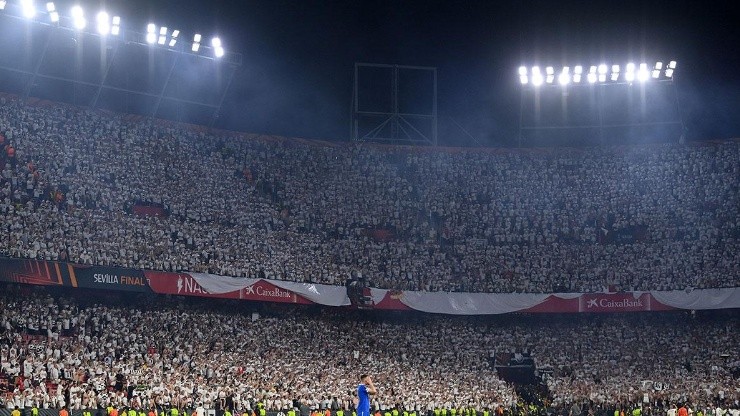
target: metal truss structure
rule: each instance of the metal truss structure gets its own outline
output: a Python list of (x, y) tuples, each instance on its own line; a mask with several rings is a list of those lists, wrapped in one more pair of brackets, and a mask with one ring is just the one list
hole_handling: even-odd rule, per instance
[[(350, 137), (352, 141), (368, 141), (404, 145), (437, 145), (437, 69), (433, 67), (365, 63), (355, 63), (353, 84), (350, 129)], [(420, 75), (425, 85), (420, 87), (425, 96), (431, 97), (431, 102), (409, 104), (399, 94), (406, 96), (415, 94), (410, 86), (404, 84), (404, 73), (411, 75)], [(376, 70), (390, 76), (390, 88), (372, 81), (372, 77), (363, 76), (364, 71)], [(383, 99), (377, 100), (378, 96), (373, 93), (388, 97), (382, 92), (389, 93), (390, 103)], [(361, 88), (362, 83), (370, 78), (369, 89)]]
[(577, 145), (594, 144), (593, 139), (598, 137), (598, 144), (627, 144), (632, 136), (632, 143), (641, 143), (639, 137), (650, 138), (654, 141), (682, 141), (686, 131), (682, 115), (679, 96), (674, 77), (668, 79), (652, 80), (645, 82), (618, 82), (569, 84), (565, 87), (556, 83), (536, 86), (521, 84), (518, 146), (547, 145), (547, 137), (583, 137), (582, 141), (575, 140)]
[(205, 53), (191, 53), (187, 42), (182, 41), (171, 47), (147, 44), (143, 34), (131, 31), (122, 31), (119, 36), (103, 36), (96, 33), (73, 30), (69, 25), (55, 24), (29, 20), (7, 13), (0, 13), (0, 89), (26, 98), (33, 97), (69, 103), (80, 106), (213, 126), (217, 121), (227, 93), (236, 72), (242, 64), (242, 55), (229, 52), (219, 59), (208, 53), (209, 48), (204, 46)]

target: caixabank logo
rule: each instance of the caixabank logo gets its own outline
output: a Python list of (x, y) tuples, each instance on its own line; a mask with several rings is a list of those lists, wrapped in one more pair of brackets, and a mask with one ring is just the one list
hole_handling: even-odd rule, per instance
[(642, 311), (650, 310), (649, 294), (644, 294), (637, 296), (630, 294), (621, 293), (623, 294), (592, 294), (582, 295), (579, 304), (579, 312), (619, 312)]
[(260, 280), (242, 289), (240, 298), (250, 300), (257, 300), (279, 302), (286, 302), (297, 303), (299, 298), (296, 294), (291, 291), (276, 286), (264, 280)]

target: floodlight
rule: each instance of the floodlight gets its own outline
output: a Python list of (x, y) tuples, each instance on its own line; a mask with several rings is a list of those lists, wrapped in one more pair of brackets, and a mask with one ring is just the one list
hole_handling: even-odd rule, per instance
[(600, 74), (598, 80), (599, 78), (599, 82), (602, 82), (600, 83), (606, 82), (606, 74)]
[(0, 0), (0, 10), (3, 10), (5, 8), (6, 4), (6, 0)]
[(164, 27), (164, 26), (160, 28), (159, 32), (160, 36), (159, 35), (158, 44), (160, 45), (164, 45), (166, 41), (167, 29), (167, 27)]
[(597, 71), (597, 67), (592, 65), (590, 68), (589, 73), (591, 73), (595, 74)]
[(640, 82), (644, 82), (650, 79), (650, 75), (647, 68), (647, 64), (645, 63), (641, 63), (640, 65), (640, 69), (637, 74), (637, 77)]
[(611, 77), (611, 81), (617, 81), (619, 76), (619, 73), (617, 72), (612, 72)]
[(634, 72), (630, 71), (627, 71), (625, 75), (625, 80), (629, 82), (633, 82), (635, 78), (635, 76)]
[(655, 69), (655, 70), (652, 71), (652, 76), (654, 79), (658, 79), (660, 75), (660, 70)]
[(547, 75), (554, 75), (554, 68), (552, 66), (548, 66), (547, 68), (546, 66), (546, 71)]
[(635, 64), (633, 63), (628, 63), (626, 66), (626, 71), (629, 72), (634, 72), (635, 68)]
[(97, 14), (96, 20), (97, 18), (97, 26), (98, 32), (102, 35), (107, 35), (110, 31), (109, 15), (106, 12), (102, 11)]
[(220, 47), (216, 47), (214, 53), (215, 51), (215, 56), (218, 58), (222, 57), (225, 53), (225, 52), (224, 48), (219, 46)]
[(21, 0), (21, 4), (23, 16), (30, 19), (34, 17), (36, 13), (35, 7), (33, 1), (34, 0)]
[(113, 25), (111, 29), (111, 34), (114, 35), (119, 35), (120, 31), (120, 20), (121, 22), (120, 16), (114, 16), (112, 19), (112, 23)]
[(520, 75), (520, 82), (523, 86), (524, 85), (528, 84), (528, 79), (527, 75)]
[(86, 21), (84, 17), (84, 13), (82, 8), (78, 5), (74, 5), (71, 10), (71, 14), (73, 18), (73, 24), (76, 29), (81, 30), (86, 27)]
[(198, 51), (200, 47), (201, 35), (196, 33), (194, 36), (191, 50), (194, 52), (198, 52)]
[(673, 73), (673, 69), (668, 68), (667, 70), (666, 68), (665, 74), (667, 78), (672, 78)]
[(553, 75), (547, 75), (546, 80), (546, 81), (548, 84), (552, 84), (554, 80), (555, 76)]
[(676, 61), (670, 61), (668, 65), (668, 68), (673, 69), (675, 69), (677, 64)]
[(46, 6), (47, 6), (47, 11), (50, 12), (50, 13), (56, 11), (55, 6), (53, 2), (48, 2)]
[(540, 68), (537, 66), (533, 66), (531, 70), (532, 74), (540, 74)]
[(222, 46), (220, 38), (216, 37), (214, 37), (211, 43), (214, 48), (218, 48)]
[(588, 82), (592, 84), (596, 82), (597, 81), (597, 77), (595, 73), (592, 72), (588, 74), (587, 78)]
[(600, 64), (598, 67), (598, 73), (602, 75), (606, 74), (607, 70), (607, 65), (605, 64)]
[(571, 69), (567, 66), (564, 66), (563, 69), (562, 73), (567, 74), (569, 74), (570, 70)]
[(180, 31), (178, 30), (174, 30), (172, 33), (172, 37), (175, 38), (177, 38), (179, 35)]
[(156, 43), (156, 28), (155, 24), (151, 23), (150, 22), (147, 26), (147, 32), (146, 39), (147, 43), (152, 44)]
[(612, 73), (619, 73), (620, 69), (620, 66), (615, 64), (616, 65), (612, 65)]
[(576, 65), (574, 69), (574, 73), (578, 75), (582, 74), (583, 68), (581, 65)]
[(573, 78), (573, 81), (576, 83), (580, 83), (581, 81), (581, 75), (580, 73), (576, 73)]
[(655, 63), (655, 69), (660, 70), (662, 69), (663, 65), (663, 63), (659, 61)]
[(523, 66), (519, 67), (519, 75), (521, 76), (523, 76), (527, 75), (527, 68)]
[(51, 22), (55, 23), (59, 22), (59, 16), (58, 12), (54, 11), (49, 14)]
[(560, 84), (564, 86), (570, 83), (570, 77), (568, 73), (564, 71), (564, 72), (559, 75), (558, 80)]
[(532, 83), (534, 86), (538, 86), (542, 84), (543, 83), (543, 79), (542, 75), (541, 75), (538, 70), (535, 74), (533, 67)]

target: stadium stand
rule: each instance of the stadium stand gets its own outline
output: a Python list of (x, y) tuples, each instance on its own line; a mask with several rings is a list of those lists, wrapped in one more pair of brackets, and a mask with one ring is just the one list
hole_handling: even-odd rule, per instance
[(740, 352), (738, 311), (699, 313), (680, 312), (621, 315), (553, 316), (448, 317), (424, 314), (397, 314), (187, 298), (57, 290), (38, 287), (3, 285), (0, 297), (0, 370), (5, 387), (4, 407), (90, 409), (107, 408), (160, 409), (174, 407), (191, 412), (198, 407), (252, 413), (260, 403), (270, 412), (298, 409), (333, 412), (353, 409), (353, 393), (360, 371), (373, 374), (381, 391), (372, 406), (383, 413), (396, 409), (421, 415), (449, 414), (478, 415), (501, 408), (514, 415), (523, 395), (498, 377), (490, 359), (499, 352), (529, 351), (541, 369), (550, 369), (546, 391), (539, 399), (538, 410), (552, 414), (614, 414), (614, 410), (642, 408), (649, 415), (663, 415), (672, 406), (688, 404), (694, 411), (740, 409)]
[(4, 230), (0, 237), (0, 250), (7, 256), (170, 271), (208, 272), (220, 275), (343, 284), (348, 277), (361, 276), (377, 287), (409, 290), (548, 293), (557, 291), (658, 290), (738, 286), (740, 222), (740, 143), (734, 141), (701, 144), (535, 150), (427, 149), (341, 144), (206, 131), (197, 127), (81, 109), (48, 102), (29, 104), (7, 95), (0, 98), (0, 178), (0, 213)]

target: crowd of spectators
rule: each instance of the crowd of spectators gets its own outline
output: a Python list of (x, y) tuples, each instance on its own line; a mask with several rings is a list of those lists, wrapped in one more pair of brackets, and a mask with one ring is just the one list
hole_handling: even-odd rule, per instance
[(716, 406), (740, 408), (739, 343), (740, 324), (736, 312), (714, 312), (709, 316), (678, 313), (593, 316), (507, 316), (492, 318), (350, 312), (327, 308), (269, 305), (207, 299), (115, 294), (88, 296), (74, 292), (52, 293), (42, 288), (4, 286), (0, 299), (0, 380), (6, 381), (5, 407), (91, 409), (111, 406), (144, 409), (173, 406), (182, 409), (219, 407), (219, 401), (228, 397), (232, 411), (252, 410), (259, 401), (268, 410), (286, 410), (302, 406), (317, 409), (352, 409), (360, 373), (372, 374), (379, 391), (372, 404), (376, 410), (405, 409), (423, 415), (435, 409), (492, 409), (515, 406), (520, 399), (511, 385), (498, 378), (491, 357), (502, 351), (530, 351), (540, 372), (550, 368), (548, 405), (557, 406), (584, 403), (599, 405), (622, 403), (667, 407), (689, 403), (695, 408)]
[[(343, 284), (347, 278), (361, 276), (377, 287), (412, 290), (507, 292), (599, 291), (608, 287), (624, 290), (657, 290), (736, 286), (740, 260), (740, 142), (537, 150), (465, 149), (426, 149), (309, 141), (206, 131), (200, 128), (54, 104), (31, 105), (7, 96), (0, 98), (0, 225), (0, 251), (9, 256), (171, 271), (207, 272), (224, 275)], [(164, 216), (138, 216), (130, 208), (138, 200), (161, 207)]]

